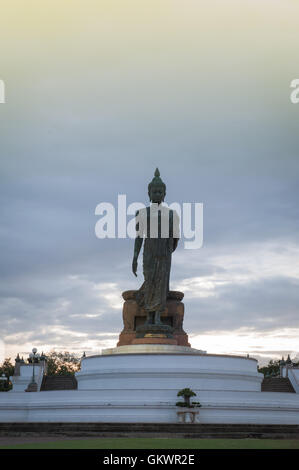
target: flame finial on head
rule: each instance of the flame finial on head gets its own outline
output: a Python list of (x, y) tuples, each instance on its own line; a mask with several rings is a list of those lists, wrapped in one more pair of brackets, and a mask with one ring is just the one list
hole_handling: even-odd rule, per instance
[(162, 186), (166, 191), (166, 186), (164, 182), (162, 180), (160, 176), (160, 173), (158, 168), (156, 168), (154, 175), (154, 177), (151, 182), (150, 182), (148, 186), (148, 190), (150, 191), (151, 187), (155, 185), (156, 186)]

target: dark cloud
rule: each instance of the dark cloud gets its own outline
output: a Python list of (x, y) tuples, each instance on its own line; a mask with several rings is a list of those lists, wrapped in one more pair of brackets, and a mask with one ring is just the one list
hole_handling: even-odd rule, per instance
[(257, 282), (249, 282), (244, 285), (236, 285), (232, 282), (229, 286), (216, 288), (217, 297), (196, 298), (191, 300), (186, 299), (186, 309), (187, 313), (185, 322), (186, 328), (196, 334), (204, 333), (213, 330), (231, 330), (242, 328), (257, 332), (282, 329), (287, 327), (291, 328), (299, 328), (299, 319), (298, 312), (299, 298), (298, 283), (294, 283), (291, 279), (277, 278), (276, 279), (264, 280)]
[[(140, 260), (138, 280), (131, 274), (132, 240), (98, 240), (93, 232), (97, 218), (94, 213), (97, 204), (104, 201), (116, 203), (118, 194), (127, 194), (127, 202), (147, 202), (147, 186), (157, 165), (167, 185), (167, 202), (204, 202), (204, 247), (200, 250), (184, 250), (182, 240), (173, 260), (172, 286), (191, 285), (185, 296), (187, 331), (196, 334), (213, 331), (233, 331), (243, 328), (258, 333), (298, 327), (298, 274), (293, 267), (298, 264), (298, 173), (298, 109), (288, 101), (289, 77), (283, 69), (278, 82), (272, 83), (272, 72), (261, 55), (255, 63), (257, 50), (238, 55), (239, 60), (252, 60), (251, 67), (243, 75), (224, 61), (217, 64), (225, 77), (223, 83), (209, 58), (196, 53), (196, 44), (190, 57), (178, 51), (173, 59), (162, 64), (160, 56), (147, 65), (141, 50), (129, 68), (119, 66), (127, 62), (103, 58), (96, 61), (94, 56), (85, 56), (85, 51), (94, 51), (93, 43), (76, 53), (76, 60), (57, 57), (38, 48), (28, 51), (29, 67), (17, 53), (9, 60), (25, 68), (19, 76), (6, 60), (8, 100), (0, 107), (1, 129), (0, 241), (1, 257), (0, 271), (1, 329), (8, 345), (41, 342), (77, 349), (89, 339), (100, 345), (110, 338), (107, 333), (117, 334), (121, 328), (121, 291), (139, 287), (142, 281)], [(112, 283), (115, 298), (108, 300), (99, 286)], [(193, 278), (202, 278), (213, 285), (195, 284), (192, 288)], [(274, 244), (268, 257), (263, 259), (262, 254), (270, 242)], [(67, 36), (60, 47), (69, 47), (69, 42), (80, 40)], [(254, 257), (255, 246), (260, 247), (259, 255)], [(291, 59), (288, 70), (294, 70)], [(117, 297), (120, 307), (114, 308)]]

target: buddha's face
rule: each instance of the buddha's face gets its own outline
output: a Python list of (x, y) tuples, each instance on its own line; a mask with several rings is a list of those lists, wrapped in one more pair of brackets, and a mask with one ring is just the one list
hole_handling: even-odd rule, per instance
[(153, 185), (151, 188), (149, 196), (150, 196), (150, 201), (154, 203), (160, 204), (164, 199), (165, 195), (165, 191), (163, 186)]

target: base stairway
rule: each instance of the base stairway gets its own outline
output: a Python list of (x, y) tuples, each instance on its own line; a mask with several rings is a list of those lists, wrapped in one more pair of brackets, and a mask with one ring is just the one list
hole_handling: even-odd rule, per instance
[(299, 425), (266, 425), (244, 424), (205, 424), (151, 423), (42, 423), (32, 422), (30, 423), (0, 423), (0, 436), (52, 436), (54, 441), (56, 436), (61, 436), (73, 438), (90, 437), (96, 438), (109, 437), (145, 437), (186, 438), (254, 438), (299, 439)]
[(75, 377), (71, 375), (67, 376), (66, 374), (65, 376), (61, 375), (62, 376), (56, 375), (58, 376), (52, 375), (54, 376), (44, 376), (42, 382), (40, 392), (44, 391), (65, 390), (72, 390), (77, 389), (77, 381)]
[(272, 378), (265, 377), (262, 383), (261, 387), (261, 391), (264, 392), (272, 392), (291, 393), (295, 393), (295, 391), (289, 379), (288, 378), (274, 377), (270, 377)]

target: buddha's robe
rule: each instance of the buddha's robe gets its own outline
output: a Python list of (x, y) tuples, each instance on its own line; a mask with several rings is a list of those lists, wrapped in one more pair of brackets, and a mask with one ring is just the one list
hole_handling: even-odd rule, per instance
[(145, 309), (147, 313), (152, 312), (165, 312), (167, 296), (169, 291), (169, 283), (171, 263), (171, 256), (174, 249), (174, 239), (179, 237), (179, 218), (177, 212), (166, 207), (156, 204), (152, 204), (151, 206), (136, 212), (136, 226), (137, 236), (144, 238), (143, 261), (143, 266), (144, 282), (136, 295), (136, 300), (139, 306)]

